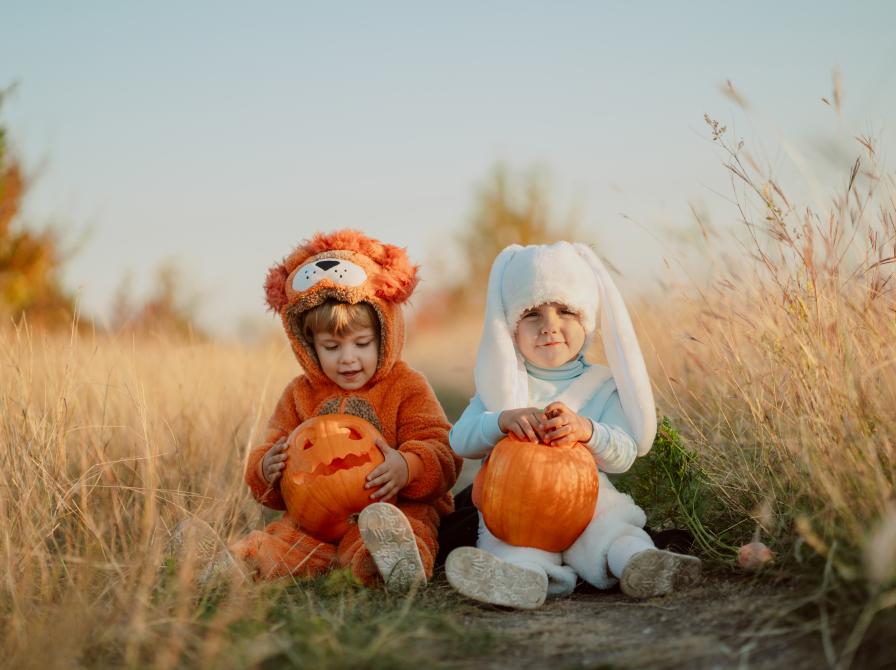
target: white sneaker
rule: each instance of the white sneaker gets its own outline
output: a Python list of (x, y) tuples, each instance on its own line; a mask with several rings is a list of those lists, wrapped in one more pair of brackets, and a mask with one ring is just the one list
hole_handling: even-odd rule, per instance
[(399, 592), (406, 592), (415, 587), (426, 583), (425, 571), (410, 523), (401, 510), (389, 503), (377, 502), (365, 507), (360, 514), (358, 521), (359, 530), (365, 546), (371, 554), (388, 590)]
[(486, 603), (522, 609), (535, 609), (543, 604), (547, 595), (548, 581), (546, 574), (507, 562), (484, 550), (474, 547), (459, 547), (451, 552), (447, 558), (445, 569), (448, 580), (452, 587), (465, 596)]
[(634, 555), (626, 565), (620, 580), (621, 591), (630, 597), (645, 598), (660, 596), (691, 586), (699, 580), (702, 565), (699, 558), (658, 549), (648, 549)]

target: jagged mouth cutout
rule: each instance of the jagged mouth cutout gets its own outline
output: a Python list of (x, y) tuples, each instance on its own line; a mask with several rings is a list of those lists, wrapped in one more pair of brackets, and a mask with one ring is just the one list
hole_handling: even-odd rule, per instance
[[(320, 476), (328, 476), (343, 470), (348, 470), (371, 462), (370, 452), (351, 453), (343, 457), (337, 457), (327, 463), (319, 463), (313, 470), (300, 472), (295, 475), (299, 481)], [(350, 426), (341, 426), (341, 433), (346, 434), (349, 440), (359, 441), (363, 439), (362, 434), (356, 429)], [(302, 446), (303, 451), (314, 447), (314, 443), (307, 438)]]

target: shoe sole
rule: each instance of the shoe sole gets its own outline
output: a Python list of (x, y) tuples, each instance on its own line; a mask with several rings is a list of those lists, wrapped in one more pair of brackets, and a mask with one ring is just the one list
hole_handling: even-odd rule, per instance
[(386, 585), (388, 591), (405, 592), (426, 582), (425, 572), (413, 532), (409, 522), (405, 516), (398, 508), (391, 504), (379, 502), (371, 504), (362, 510), (358, 520), (359, 530), (364, 544), (370, 553)]
[(459, 547), (451, 552), (447, 558), (445, 570), (448, 581), (455, 590), (468, 597), (481, 602), (520, 609), (536, 609), (544, 603), (547, 594), (548, 580), (546, 575), (502, 560), (486, 551), (473, 547)]
[(648, 550), (633, 556), (626, 567), (620, 582), (621, 590), (628, 596), (638, 598), (648, 598), (660, 596), (689, 587), (699, 581), (702, 565), (700, 559), (693, 556), (678, 554), (664, 550)]

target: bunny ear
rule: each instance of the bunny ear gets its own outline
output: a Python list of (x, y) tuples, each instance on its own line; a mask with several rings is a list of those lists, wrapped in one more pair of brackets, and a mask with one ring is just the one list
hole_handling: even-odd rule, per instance
[(474, 371), (476, 390), (488, 411), (501, 411), (505, 409), (526, 406), (528, 399), (528, 384), (524, 365), (515, 348), (511, 326), (507, 320), (503, 296), (503, 280), (506, 269), (522, 246), (511, 245), (503, 250), (496, 258), (492, 266), (489, 277), (484, 324)]
[(638, 446), (638, 455), (643, 456), (651, 449), (656, 432), (656, 409), (650, 382), (644, 361), (628, 311), (616, 286), (606, 269), (592, 249), (585, 244), (575, 243), (576, 250), (592, 268), (600, 288), (600, 308), (601, 330), (605, 354), (618, 391), (624, 412), (633, 429)]

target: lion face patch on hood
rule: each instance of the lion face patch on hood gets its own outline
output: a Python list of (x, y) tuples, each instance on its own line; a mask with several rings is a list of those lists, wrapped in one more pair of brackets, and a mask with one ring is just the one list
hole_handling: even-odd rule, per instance
[(365, 302), (371, 305), (378, 317), (380, 330), (380, 346), (377, 370), (367, 385), (375, 384), (389, 372), (400, 356), (404, 341), (404, 322), (401, 306), (411, 295), (417, 283), (417, 266), (411, 263), (404, 249), (377, 241), (355, 230), (342, 230), (327, 234), (319, 233), (299, 246), (287, 257), (269, 270), (265, 284), (266, 299), (270, 308), (279, 314), (296, 356), (309, 378), (316, 383), (328, 381), (321, 369), (312, 342), (306, 341), (301, 332), (302, 314), (330, 299), (353, 304)]

